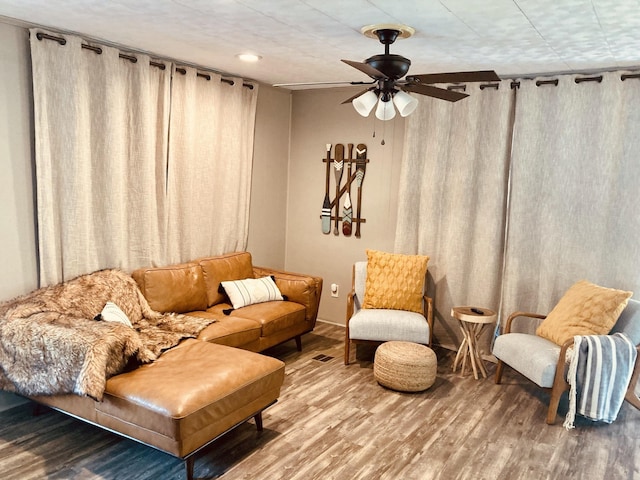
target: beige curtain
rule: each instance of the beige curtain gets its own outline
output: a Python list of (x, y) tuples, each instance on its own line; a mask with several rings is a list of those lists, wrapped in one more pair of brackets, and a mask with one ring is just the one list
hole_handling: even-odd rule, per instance
[(174, 72), (171, 99), (172, 108), (170, 130), (168, 199), (169, 212), (168, 233), (169, 261), (180, 262), (204, 256), (245, 249), (247, 240), (257, 87), (245, 88), (241, 79), (233, 79), (233, 86), (221, 81), (220, 75), (209, 74), (209, 79), (198, 75), (194, 68), (181, 69), (187, 73)]
[(65, 46), (53, 40), (37, 40), (38, 29), (30, 31), (34, 94), (37, 208), (41, 285), (51, 284), (101, 268), (116, 267), (128, 270), (138, 266), (164, 262), (166, 160), (170, 70), (150, 66), (148, 56), (136, 55), (137, 63), (121, 58), (117, 49), (101, 46), (102, 54), (82, 48), (80, 38), (70, 35), (54, 34), (67, 40)]
[[(602, 73), (600, 81), (583, 81), (584, 75), (559, 75), (556, 87), (545, 78), (522, 80), (515, 96), (505, 90), (480, 92), (452, 106), (443, 102), (423, 101), (407, 125), (396, 236), (396, 251), (431, 255), (430, 268), (438, 320), (435, 330), (437, 343), (457, 345), (455, 326), (448, 317), (451, 306), (473, 304), (498, 309), (503, 320), (516, 309), (547, 314), (571, 285), (582, 278), (610, 287), (640, 292), (640, 276), (637, 266), (640, 262), (640, 192), (640, 162), (636, 161), (640, 146), (640, 83), (637, 78), (621, 79), (625, 72)], [(457, 109), (467, 101), (469, 112)], [(490, 338), (482, 339), (485, 351)], [(482, 109), (472, 105), (483, 101)]]
[[(429, 255), (430, 294), (435, 302), (434, 342), (455, 349), (463, 337), (458, 326), (450, 315), (452, 306), (474, 305), (498, 310), (499, 306), (504, 237), (512, 111), (514, 93), (507, 82), (502, 82), (498, 89), (490, 88), (480, 89), (479, 84), (467, 85), (468, 98), (456, 103), (422, 97), (418, 108), (407, 120), (399, 192), (398, 216), (395, 245), (396, 252)], [(492, 332), (488, 331), (482, 342), (483, 350), (488, 353)]]
[(636, 299), (640, 293), (640, 164), (638, 157), (640, 146), (640, 82), (637, 78), (621, 81), (621, 72), (602, 73), (602, 81), (575, 81), (585, 75), (566, 75), (558, 77), (558, 86), (535, 83), (543, 79), (523, 80), (517, 96), (512, 167), (512, 182), (506, 255), (503, 308), (505, 314), (518, 310), (548, 313), (567, 289), (576, 281), (585, 279), (604, 286), (634, 291)]

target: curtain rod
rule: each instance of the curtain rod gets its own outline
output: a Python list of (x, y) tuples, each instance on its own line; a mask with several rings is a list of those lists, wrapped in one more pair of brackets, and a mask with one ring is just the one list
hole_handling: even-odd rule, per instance
[[(197, 77), (205, 78), (208, 81), (212, 80), (211, 79), (211, 75), (209, 74), (197, 72)], [(221, 78), (221, 81), (226, 83), (230, 85), (234, 85), (235, 83), (232, 79)], [(176, 71), (184, 75), (186, 74), (186, 69), (184, 68), (178, 67), (177, 66)], [(243, 87), (250, 88), (248, 89), (252, 89), (255, 87), (251, 84), (243, 83)]]
[[(573, 80), (577, 84), (594, 81), (598, 83), (602, 83), (603, 78), (602, 74), (597, 76), (589, 77), (578, 77)], [(536, 80), (536, 86), (549, 85), (558, 86), (559, 79), (555, 79), (543, 80)], [(640, 79), (640, 73), (633, 74), (620, 74), (620, 80), (624, 81), (628, 79)], [(510, 85), (511, 88), (519, 88), (521, 83), (518, 81), (512, 81)]]
[[(66, 45), (67, 42), (65, 38), (52, 35), (40, 32), (36, 34), (37, 39), (41, 41), (43, 39), (52, 40), (57, 42), (61, 45)], [(81, 47), (84, 49), (90, 50), (98, 54), (102, 54), (102, 48), (84, 43), (81, 43)], [(137, 56), (127, 54), (119, 53), (119, 58), (125, 59), (130, 61), (133, 63), (137, 63)], [(157, 62), (150, 60), (149, 64), (162, 70), (166, 70), (166, 65), (161, 62)], [(211, 75), (209, 74), (197, 72), (197, 76), (211, 81)], [(235, 81), (221, 77), (221, 81), (230, 85), (234, 85)], [(176, 71), (184, 75), (186, 72), (186, 68), (176, 68)], [(243, 86), (252, 90), (255, 86), (247, 83), (243, 83)]]

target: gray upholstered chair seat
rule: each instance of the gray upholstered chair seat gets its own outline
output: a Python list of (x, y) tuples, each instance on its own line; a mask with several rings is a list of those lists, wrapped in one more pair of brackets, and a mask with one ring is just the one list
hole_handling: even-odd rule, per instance
[(539, 386), (545, 388), (552, 388), (561, 347), (546, 339), (538, 336), (522, 333), (509, 333), (496, 337), (493, 349), (493, 354)]
[(361, 309), (351, 317), (349, 324), (350, 338), (373, 341), (389, 341), (396, 340), (413, 342), (423, 344), (429, 344), (429, 326), (423, 314), (407, 311), (384, 309)]

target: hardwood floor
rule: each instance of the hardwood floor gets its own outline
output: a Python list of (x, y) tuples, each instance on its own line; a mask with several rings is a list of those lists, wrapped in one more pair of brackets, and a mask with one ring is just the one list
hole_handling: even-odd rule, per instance
[[(293, 480), (324, 479), (444, 479), (640, 479), (640, 412), (625, 403), (616, 422), (610, 425), (595, 424), (578, 416), (575, 430), (565, 431), (560, 416), (556, 426), (545, 425), (547, 394), (506, 367), (502, 386), (493, 384), (494, 365), (488, 364), (490, 378), (477, 380), (451, 371), (454, 352), (438, 349), (438, 378), (427, 392), (408, 394), (385, 389), (374, 382), (372, 370), (372, 352), (360, 349), (358, 361), (347, 367), (343, 365), (343, 328), (320, 322), (314, 332), (303, 337), (303, 352), (297, 352), (293, 341), (267, 351), (287, 363), (286, 377), (279, 402), (264, 412), (264, 431), (260, 435), (252, 422), (240, 426), (196, 456), (194, 473), (197, 478)], [(183, 463), (168, 455), (53, 411), (34, 417), (28, 404), (0, 414), (0, 478), (7, 480), (44, 479), (184, 479)], [(567, 407), (565, 397), (559, 411), (563, 416)], [(333, 357), (324, 362), (322, 355)]]

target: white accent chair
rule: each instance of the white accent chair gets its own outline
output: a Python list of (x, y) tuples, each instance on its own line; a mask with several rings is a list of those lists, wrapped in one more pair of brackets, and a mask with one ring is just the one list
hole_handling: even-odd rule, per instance
[(352, 289), (347, 298), (347, 306), (345, 340), (345, 365), (349, 365), (350, 359), (351, 343), (368, 343), (373, 344), (388, 341), (407, 341), (431, 346), (433, 333), (433, 306), (432, 299), (424, 295), (423, 314), (402, 310), (380, 309), (362, 309), (361, 307), (364, 297), (367, 272), (367, 262), (363, 261), (353, 264)]
[[(522, 317), (530, 321), (539, 322), (547, 316), (524, 312), (514, 312), (507, 320), (503, 333), (496, 338), (493, 349), (493, 354), (498, 360), (495, 377), (495, 384), (500, 384), (505, 363), (539, 386), (549, 391), (551, 395), (547, 414), (546, 423), (551, 425), (555, 423), (560, 399), (562, 394), (570, 388), (567, 379), (568, 364), (565, 359), (567, 348), (573, 344), (573, 338), (561, 346), (534, 334), (512, 332), (514, 318)], [(626, 334), (636, 346), (639, 353), (625, 399), (635, 407), (640, 409), (640, 400), (635, 390), (640, 374), (640, 301), (630, 299), (626, 307), (620, 316), (610, 333), (622, 332)]]

